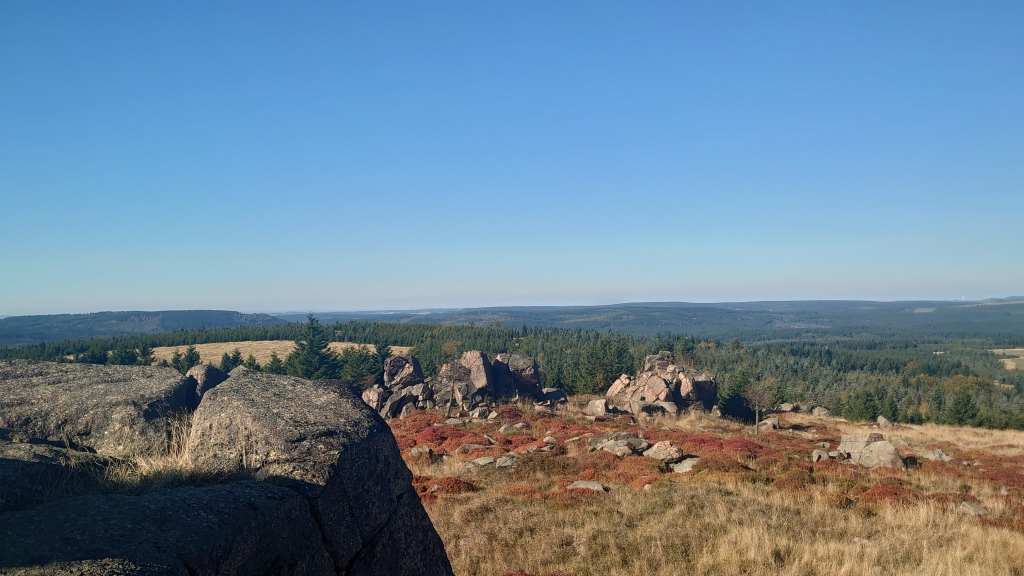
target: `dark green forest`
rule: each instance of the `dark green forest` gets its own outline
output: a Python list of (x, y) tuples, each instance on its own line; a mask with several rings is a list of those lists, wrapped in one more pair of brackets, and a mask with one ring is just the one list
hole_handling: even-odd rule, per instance
[[(855, 420), (869, 420), (882, 415), (895, 422), (933, 422), (1024, 429), (1024, 372), (1005, 370), (987, 349), (1014, 344), (1014, 339), (872, 336), (781, 338), (761, 342), (727, 341), (668, 333), (651, 335), (621, 332), (546, 327), (485, 325), (349, 321), (322, 325), (310, 317), (304, 322), (280, 325), (190, 330), (38, 344), (0, 349), (0, 357), (103, 363), (147, 363), (149, 348), (217, 342), (288, 339), (299, 342), (298, 354), (265, 367), (251, 359), (226, 355), (222, 362), (227, 369), (242, 364), (255, 368), (310, 377), (342, 379), (358, 388), (379, 380), (384, 357), (355, 349), (340, 355), (326, 354), (326, 343), (332, 340), (373, 344), (386, 351), (387, 346), (412, 346), (427, 375), (434, 375), (442, 364), (465, 350), (479, 349), (489, 354), (513, 352), (537, 357), (544, 386), (560, 388), (571, 394), (601, 394), (621, 373), (635, 374), (646, 354), (669, 349), (681, 364), (710, 372), (719, 383), (722, 408), (738, 418), (749, 414), (741, 399), (744, 389), (757, 382), (770, 390), (773, 403), (810, 401)], [(187, 369), (188, 361), (182, 358), (176, 368)]]

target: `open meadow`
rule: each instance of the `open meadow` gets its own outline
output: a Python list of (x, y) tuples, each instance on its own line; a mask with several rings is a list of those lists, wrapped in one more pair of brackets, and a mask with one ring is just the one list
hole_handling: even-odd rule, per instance
[(1009, 358), (1001, 358), (1000, 361), (1006, 369), (1010, 370), (1019, 369), (1024, 370), (1024, 348), (1014, 348), (1012, 349), (994, 349), (990, 352), (1000, 356), (1009, 356)]
[[(238, 349), (244, 359), (252, 354), (261, 365), (269, 362), (272, 354), (276, 353), (282, 360), (288, 356), (295, 347), (295, 342), (291, 340), (264, 340), (260, 341), (242, 341), (198, 344), (194, 345), (203, 363), (211, 365), (218, 365), (224, 353), (229, 354)], [(154, 359), (158, 362), (162, 360), (170, 361), (175, 351), (183, 354), (188, 346), (167, 346), (153, 348)], [(375, 347), (371, 344), (361, 344), (350, 342), (332, 342), (329, 346), (334, 351), (339, 353), (349, 348), (363, 348), (374, 353)], [(392, 352), (396, 354), (407, 354), (412, 347), (392, 346)]]
[[(751, 428), (700, 413), (639, 423), (629, 416), (593, 418), (581, 413), (576, 399), (557, 413), (534, 412), (532, 406), (502, 407), (492, 419), (461, 418), (448, 424), (436, 410), (390, 421), (424, 504), (447, 549), (457, 575), (555, 574), (574, 575), (765, 575), (900, 574), (955, 575), (1024, 575), (1024, 432), (925, 425), (884, 429), (855, 425), (840, 419), (792, 413), (779, 415), (781, 428), (754, 435)], [(813, 449), (835, 450), (843, 434), (882, 432), (908, 462), (908, 469), (867, 468), (841, 460), (810, 461)], [(664, 439), (698, 459), (690, 471), (675, 473), (658, 460), (640, 456), (621, 457), (589, 447), (591, 438), (615, 431), (637, 433), (651, 443)], [(568, 488), (576, 480), (600, 481), (608, 491)], [(923, 453), (939, 448), (949, 461), (922, 458)]]

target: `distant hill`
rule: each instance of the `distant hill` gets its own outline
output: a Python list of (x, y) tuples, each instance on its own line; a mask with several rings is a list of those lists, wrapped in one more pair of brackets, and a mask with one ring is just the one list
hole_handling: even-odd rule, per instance
[(265, 314), (247, 314), (231, 311), (203, 310), (186, 310), (182, 311), (137, 311), (25, 316), (15, 316), (0, 319), (0, 347), (35, 343), (107, 337), (134, 334), (168, 332), (183, 329), (285, 325), (285, 320)]
[[(889, 338), (977, 338), (1011, 340), (1024, 339), (1024, 300), (1016, 297), (972, 302), (952, 301), (912, 301), (890, 302), (858, 301), (802, 301), (710, 303), (661, 302), (569, 307), (504, 307), (440, 310), (316, 313), (322, 322), (358, 320), (402, 322), (492, 325), (497, 322), (506, 327), (533, 326), (622, 331), (648, 335), (671, 333), (725, 339), (737, 337), (746, 342), (800, 338), (866, 337)], [(293, 321), (301, 320), (306, 314), (279, 314), (278, 317)]]

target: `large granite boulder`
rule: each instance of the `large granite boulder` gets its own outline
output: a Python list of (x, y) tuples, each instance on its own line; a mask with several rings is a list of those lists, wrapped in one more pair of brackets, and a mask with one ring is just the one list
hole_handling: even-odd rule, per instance
[(412, 477), (401, 458), (394, 436), (380, 416), (346, 389), (297, 378), (259, 373), (242, 368), (234, 370), (228, 380), (207, 393), (194, 415), (189, 448), (199, 464), (231, 471), (241, 466), (251, 471), (255, 478), (286, 487), (304, 496), (317, 519), (324, 544), (339, 574), (451, 574), (451, 568), (441, 542), (411, 484)]
[(867, 467), (890, 467), (902, 469), (906, 467), (904, 462), (893, 444), (885, 440), (882, 434), (875, 433), (856, 435), (844, 435), (837, 451), (849, 458), (851, 462)]
[(190, 575), (204, 574), (265, 575), (334, 575), (335, 570), (307, 501), (299, 493), (271, 484), (248, 481), (229, 484), (161, 490), (137, 496), (102, 494), (77, 496), (25, 510), (0, 514), (0, 574), (101, 576), (105, 574)]
[(109, 461), (105, 458), (91, 453), (74, 451), (60, 446), (37, 442), (12, 442), (5, 438), (10, 435), (0, 434), (0, 512), (26, 508), (40, 504), (52, 499), (72, 495), (84, 490), (96, 489), (99, 476)]
[(388, 357), (384, 365), (384, 384), (386, 388), (392, 391), (402, 388), (418, 385), (424, 381), (424, 376), (418, 360), (412, 356), (394, 355)]
[[(504, 377), (506, 373), (510, 383), (509, 390), (513, 396), (524, 396), (538, 400), (542, 393), (539, 370), (535, 358), (517, 354), (498, 354), (495, 358), (493, 365), (496, 380), (500, 380), (498, 384), (500, 389), (506, 389)], [(499, 393), (499, 397), (504, 396)]]
[(8, 360), (0, 360), (0, 428), (16, 430), (30, 439), (63, 442), (109, 456), (162, 453), (168, 449), (170, 420), (178, 413), (193, 409), (198, 402), (195, 381), (169, 368), (134, 366), (114, 366)]
[(444, 404), (451, 401), (458, 405), (462, 410), (472, 410), (488, 400), (493, 400), (494, 381), (490, 363), (486, 355), (479, 351), (465, 351), (458, 360), (444, 364), (440, 370), (436, 379), (432, 383), (439, 404)]
[(196, 398), (200, 399), (205, 392), (226, 380), (227, 376), (223, 371), (218, 368), (205, 364), (198, 364), (187, 371), (186, 376), (192, 378), (196, 383)]

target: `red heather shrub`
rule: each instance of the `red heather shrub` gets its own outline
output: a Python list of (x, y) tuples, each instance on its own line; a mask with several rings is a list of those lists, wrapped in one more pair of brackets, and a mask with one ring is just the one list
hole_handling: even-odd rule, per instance
[(964, 478), (970, 470), (966, 466), (939, 461), (919, 460), (921, 471), (950, 478)]
[(860, 495), (859, 500), (866, 503), (881, 503), (898, 506), (911, 504), (920, 500), (922, 496), (916, 492), (907, 488), (896, 485), (886, 485), (876, 484)]
[(424, 492), (418, 494), (422, 504), (425, 506), (437, 503), (437, 499), (434, 495)]
[(660, 480), (661, 476), (642, 476), (631, 483), (630, 486), (633, 490), (642, 490), (646, 486), (655, 483)]
[(580, 470), (578, 461), (573, 458), (547, 453), (536, 452), (525, 456), (519, 460), (513, 472), (514, 477), (527, 478), (539, 476), (545, 477), (568, 476), (577, 474)]
[(606, 451), (601, 450), (592, 452), (584, 454), (577, 458), (580, 467), (584, 469), (592, 469), (599, 473), (604, 473), (616, 469), (619, 465), (620, 461), (618, 457)]
[(672, 442), (688, 454), (694, 454), (701, 457), (709, 456), (713, 456), (720, 453), (723, 448), (723, 442), (720, 437), (708, 434), (686, 434), (687, 437)]
[(404, 435), (395, 435), (395, 438), (398, 445), (400, 451), (404, 452), (418, 444), (415, 438)]
[(431, 426), (420, 431), (416, 436), (416, 440), (420, 443), (436, 447), (443, 443), (450, 438), (460, 438), (468, 434), (464, 431), (450, 426)]
[(629, 473), (639, 475), (654, 475), (664, 472), (665, 466), (662, 462), (654, 459), (640, 456), (627, 456), (620, 461), (617, 470), (621, 472)]
[(538, 441), (535, 437), (528, 434), (523, 434), (509, 437), (508, 439), (511, 445), (514, 449), (533, 443)]
[(520, 497), (529, 500), (537, 500), (543, 498), (543, 493), (531, 487), (523, 485), (511, 485), (503, 488), (502, 490), (507, 494)]
[(942, 493), (935, 493), (925, 496), (929, 499), (938, 503), (947, 504), (958, 504), (962, 502), (969, 502), (975, 504), (980, 504), (979, 499), (971, 495), (963, 493), (944, 492)]
[(414, 486), (418, 492), (424, 492), (435, 495), (440, 494), (459, 494), (474, 491), (478, 488), (475, 484), (469, 481), (454, 477), (440, 477), (436, 478), (424, 477), (414, 477)]
[(520, 419), (523, 417), (523, 413), (515, 406), (502, 406), (494, 409), (494, 412), (497, 412), (501, 418), (509, 420), (516, 419)]
[(742, 438), (727, 438), (722, 443), (722, 449), (727, 452), (742, 456), (751, 457), (755, 456), (762, 450), (763, 446), (755, 441)]
[(592, 468), (587, 468), (578, 474), (576, 477), (577, 480), (586, 480), (590, 481), (598, 479), (598, 475), (597, 471)]
[(522, 444), (513, 449), (518, 453), (523, 453), (530, 449), (538, 450), (548, 445), (544, 441), (536, 441), (525, 444)]
[(395, 418), (388, 421), (389, 425), (396, 434), (400, 433), (414, 436), (420, 431), (433, 426), (434, 423), (441, 422), (444, 420), (436, 415), (430, 416), (424, 411), (416, 411), (403, 419), (399, 419)]

